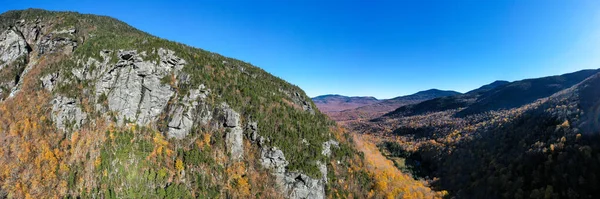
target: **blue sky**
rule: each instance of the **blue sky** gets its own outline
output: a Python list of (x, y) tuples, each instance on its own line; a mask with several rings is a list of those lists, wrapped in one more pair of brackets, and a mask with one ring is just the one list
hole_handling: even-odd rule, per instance
[(305, 1), (293, 0), (246, 1), (223, 0), (203, 1), (115, 1), (111, 0), (93, 1), (40, 1), (36, 0), (18, 1), (1, 0), (0, 12), (16, 9), (39, 8), (54, 10), (67, 10), (115, 17), (151, 34), (249, 62), (304, 89), (309, 96), (335, 94), (389, 98), (434, 88), (465, 92), (496, 80), (514, 80), (560, 74), (588, 68), (600, 68), (600, 0), (477, 0), (468, 1), (432, 0), (393, 0), (389, 1), (375, 0), (309, 0)]

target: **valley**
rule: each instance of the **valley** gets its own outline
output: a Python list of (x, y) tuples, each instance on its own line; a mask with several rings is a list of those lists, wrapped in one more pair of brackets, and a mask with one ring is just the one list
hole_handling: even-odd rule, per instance
[(596, 171), (600, 170), (599, 138), (598, 113), (600, 102), (600, 70), (585, 70), (569, 74), (511, 82), (496, 82), (466, 93), (436, 98), (403, 106), (380, 117), (368, 120), (359, 120), (343, 123), (351, 132), (366, 137), (372, 137), (371, 142), (377, 145), (379, 150), (403, 172), (415, 179), (429, 181), (431, 189), (448, 191), (449, 196), (460, 198), (596, 198), (599, 194), (595, 188), (597, 180)]
[(404, 105), (414, 104), (439, 97), (450, 96), (460, 94), (459, 92), (451, 91), (445, 91), (434, 89), (418, 92), (414, 94), (384, 100), (380, 100), (370, 97), (349, 97), (337, 95), (330, 95), (320, 96), (313, 98), (315, 105), (332, 119), (340, 123), (373, 119), (379, 117)]

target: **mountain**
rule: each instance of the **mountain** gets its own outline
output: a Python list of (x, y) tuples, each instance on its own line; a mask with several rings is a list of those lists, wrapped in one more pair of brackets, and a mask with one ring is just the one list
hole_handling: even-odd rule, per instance
[(462, 115), (467, 115), (479, 113), (492, 110), (516, 108), (534, 101), (541, 98), (547, 97), (557, 92), (572, 86), (599, 72), (600, 70), (583, 70), (577, 72), (556, 76), (545, 77), (543, 78), (529, 79), (513, 82), (496, 88), (484, 93), (478, 98), (476, 102), (459, 113)]
[(325, 113), (330, 112), (336, 112), (345, 110), (352, 109), (376, 103), (381, 101), (373, 97), (351, 97), (339, 95), (323, 95), (312, 98), (313, 101), (320, 111)]
[[(345, 110), (337, 112), (325, 112), (329, 117), (338, 122), (343, 121), (348, 121), (368, 119), (374, 118), (378, 117), (399, 107), (407, 105), (421, 102), (427, 100), (440, 97), (457, 95), (461, 93), (453, 91), (447, 91), (435, 89), (431, 89), (429, 90), (421, 91), (414, 94), (403, 96), (385, 100), (380, 100), (379, 102), (368, 105), (362, 106), (357, 108)], [(320, 108), (318, 104), (316, 106)]]
[(498, 80), (489, 84), (482, 86), (479, 88), (473, 90), (466, 93), (464, 94), (471, 95), (475, 95), (483, 93), (493, 89), (510, 83), (510, 82), (502, 80)]
[(385, 117), (390, 117), (409, 116), (431, 112), (435, 112), (455, 109), (466, 108), (456, 114), (464, 116), (495, 110), (516, 108), (526, 104), (531, 103), (538, 99), (547, 97), (557, 92), (570, 87), (599, 72), (600, 70), (583, 70), (577, 72), (556, 76), (522, 80), (509, 83), (502, 81), (498, 81), (466, 93), (462, 95), (458, 95), (433, 99), (410, 105), (401, 107), (389, 113), (385, 114)]
[[(497, 86), (487, 91), (478, 91), (452, 97), (443, 97), (402, 108), (403, 114), (389, 114), (376, 120), (355, 122), (348, 125), (349, 130), (380, 137), (379, 148), (403, 171), (412, 173), (416, 178), (432, 180), (433, 189), (447, 190), (451, 198), (599, 198), (600, 193), (596, 188), (600, 180), (597, 174), (600, 170), (600, 124), (597, 119), (600, 112), (600, 70), (584, 70), (563, 75), (523, 80)], [(464, 113), (465, 110), (478, 110)]]
[(0, 17), (0, 170), (0, 198), (283, 198), (366, 197), (373, 186), (372, 176), (363, 164), (349, 137), (324, 115), (314, 108), (314, 104), (301, 89), (250, 64), (186, 45), (165, 40), (140, 31), (114, 18), (70, 12), (57, 12), (34, 9), (4, 12)]
[[(600, 129), (597, 118), (598, 108), (600, 104), (600, 74), (596, 74), (578, 84), (532, 104), (511, 110), (521, 113), (515, 115), (503, 114), (504, 121), (485, 120), (487, 129), (475, 130), (472, 139), (458, 145), (451, 154), (438, 160), (448, 169), (439, 169), (438, 175), (445, 177), (439, 182), (441, 186), (453, 191), (460, 198), (503, 198), (507, 196), (515, 198), (523, 197), (538, 198), (550, 197), (555, 198), (598, 198), (600, 194), (595, 187), (599, 181), (597, 174), (600, 170), (600, 162), (595, 159), (600, 153)], [(461, 182), (461, 179), (477, 179), (471, 182)]]

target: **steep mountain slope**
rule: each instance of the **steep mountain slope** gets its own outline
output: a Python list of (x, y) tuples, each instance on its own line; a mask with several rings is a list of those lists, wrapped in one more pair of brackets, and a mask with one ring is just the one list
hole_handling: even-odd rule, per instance
[[(431, 179), (435, 188), (449, 191), (450, 197), (463, 198), (599, 198), (600, 194), (596, 188), (600, 182), (597, 175), (600, 171), (600, 126), (598, 121), (600, 111), (600, 72), (592, 69), (560, 76), (519, 81), (517, 85), (521, 85), (525, 82), (540, 82), (571, 86), (546, 96), (547, 86), (531, 83), (534, 87), (542, 89), (522, 96), (529, 99), (532, 95), (545, 96), (515, 108), (509, 108), (462, 115), (458, 114), (462, 109), (448, 109), (416, 113), (400, 117), (392, 116), (382, 117), (377, 120), (352, 124), (349, 129), (378, 136), (386, 140), (380, 143), (380, 148), (391, 158), (395, 160), (400, 169), (411, 172), (418, 178)], [(492, 94), (512, 90), (511, 83), (491, 89)], [(523, 102), (519, 98), (514, 102)]]
[(0, 145), (0, 198), (57, 198), (61, 197), (104, 198), (318, 198), (337, 196), (344, 197), (355, 196), (364, 198), (372, 186), (370, 175), (361, 165), (362, 161), (352, 146), (351, 138), (335, 128), (335, 124), (314, 108), (314, 104), (302, 90), (247, 63), (149, 35), (113, 18), (69, 12), (56, 12), (31, 9), (22, 11), (11, 11), (0, 15)]
[(461, 95), (438, 98), (407, 106), (401, 107), (389, 113), (385, 114), (385, 117), (390, 117), (409, 116), (431, 112), (435, 112), (462, 108), (466, 108), (458, 113), (459, 116), (463, 116), (495, 110), (516, 108), (535, 101), (536, 99), (547, 97), (557, 92), (570, 87), (582, 81), (588, 77), (600, 71), (600, 70), (584, 70), (576, 72), (557, 76), (521, 80), (509, 83), (502, 81), (498, 81), (466, 93)]
[[(600, 180), (596, 174), (600, 171), (600, 144), (600, 129), (598, 125), (598, 107), (600, 103), (600, 74), (596, 74), (578, 85), (547, 98), (526, 108), (519, 108), (523, 113), (519, 114), (505, 122), (491, 122), (487, 130), (478, 132), (479, 134), (458, 146), (450, 156), (441, 158), (439, 176), (445, 176), (440, 185), (455, 191), (460, 198), (507, 198), (598, 198), (600, 194), (596, 188)], [(467, 183), (460, 180), (469, 178), (477, 180)], [(463, 166), (465, 162), (469, 162), (469, 166)]]
[(412, 104), (435, 98), (447, 96), (451, 96), (461, 94), (454, 91), (446, 91), (435, 89), (429, 89), (431, 90), (421, 91), (410, 95), (397, 97), (392, 99), (382, 100), (380, 102), (369, 105), (363, 106), (353, 109), (346, 110), (338, 112), (326, 112), (327, 115), (334, 120), (339, 122), (342, 121), (347, 121), (367, 119), (378, 117), (382, 115), (398, 108), (405, 105)]
[(339, 95), (323, 95), (312, 98), (313, 101), (320, 111), (324, 113), (331, 112), (336, 112), (345, 110), (352, 109), (376, 103), (381, 101), (373, 97), (351, 97)]

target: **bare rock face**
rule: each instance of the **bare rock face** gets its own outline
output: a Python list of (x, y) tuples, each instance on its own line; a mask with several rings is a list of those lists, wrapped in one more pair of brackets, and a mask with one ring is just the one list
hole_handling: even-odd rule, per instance
[[(254, 137), (253, 142), (259, 142), (259, 146), (261, 147), (261, 156), (260, 161), (262, 166), (272, 171), (272, 175), (274, 175), (279, 188), (291, 198), (295, 199), (314, 198), (325, 198), (325, 185), (327, 181), (327, 169), (326, 165), (320, 162), (316, 162), (323, 177), (320, 179), (314, 179), (304, 174), (295, 172), (291, 172), (286, 169), (289, 163), (286, 159), (284, 153), (276, 147), (267, 147), (264, 143), (260, 143), (259, 140), (264, 140), (266, 139), (257, 133), (258, 129), (256, 123), (250, 121), (249, 126), (250, 133), (246, 136)], [(330, 143), (327, 145), (333, 145), (338, 143), (334, 141), (329, 141), (322, 144)]]
[(56, 31), (48, 34), (41, 38), (37, 46), (39, 55), (51, 53), (60, 52), (67, 55), (72, 53), (78, 45), (76, 40), (72, 38), (76, 30), (74, 29), (70, 29), (68, 30)]
[(229, 152), (231, 155), (231, 159), (235, 161), (237, 161), (242, 160), (244, 156), (243, 139), (243, 130), (241, 127), (237, 126), (238, 127), (231, 128), (229, 132), (226, 134), (226, 138), (225, 140), (227, 144), (229, 147)]
[(231, 128), (239, 126), (240, 120), (239, 122), (240, 115), (229, 107), (227, 104), (223, 103), (222, 106), (222, 107), (224, 114), (224, 125), (225, 127), (229, 127)]
[(209, 111), (209, 107), (204, 103), (205, 98), (207, 97), (211, 90), (207, 90), (204, 85), (200, 85), (199, 89), (194, 89), (190, 90), (188, 95), (183, 98), (179, 105), (176, 105), (169, 113), (171, 119), (168, 125), (168, 137), (174, 137), (180, 139), (188, 135), (193, 127), (195, 122), (205, 125), (209, 123), (212, 118), (212, 112)]
[[(103, 50), (99, 52), (101, 60), (90, 58), (77, 60), (78, 66), (70, 71), (71, 75), (80, 81), (86, 80), (92, 82), (93, 90), (89, 91), (96, 96), (96, 110), (100, 112), (112, 111), (116, 113), (117, 124), (122, 125), (126, 123), (135, 123), (139, 125), (148, 125), (157, 123), (162, 113), (167, 113), (167, 136), (171, 138), (183, 139), (197, 125), (205, 125), (211, 122), (213, 113), (205, 101), (206, 97), (210, 94), (210, 90), (203, 85), (191, 90), (181, 98), (170, 84), (160, 81), (169, 75), (177, 76), (182, 81), (190, 81), (187, 75), (180, 72), (186, 63), (183, 59), (176, 56), (173, 51), (160, 48), (152, 52), (159, 55), (159, 61), (146, 61), (147, 52), (138, 52), (134, 50)], [(40, 79), (44, 88), (52, 90), (58, 82), (65, 82), (58, 73), (46, 75)], [(234, 132), (238, 132), (240, 128), (233, 128), (240, 126), (237, 121), (229, 121)], [(230, 115), (233, 120), (240, 115)], [(113, 60), (115, 56), (118, 60)]]
[(274, 147), (271, 148), (263, 147), (261, 153), (261, 162), (262, 166), (268, 169), (271, 169), (277, 183), (282, 190), (284, 192), (291, 198), (296, 199), (311, 198), (325, 198), (325, 183), (324, 179), (314, 179), (302, 173), (289, 172), (285, 169), (289, 163), (286, 159), (282, 151)]
[(5, 66), (11, 63), (16, 60), (20, 57), (28, 54), (29, 52), (26, 40), (22, 37), (18, 31), (10, 29), (0, 34), (0, 70)]
[(224, 119), (223, 124), (227, 131), (225, 139), (228, 149), (228, 151), (231, 155), (231, 159), (235, 161), (239, 161), (239, 160), (243, 159), (243, 155), (244, 151), (243, 146), (243, 129), (240, 123), (240, 114), (231, 109), (226, 103), (222, 103), (221, 107), (223, 114)]
[[(78, 44), (74, 37), (75, 29), (71, 29), (63, 31), (57, 31), (46, 34), (47, 30), (39, 20), (26, 22), (25, 19), (17, 22), (14, 26), (0, 35), (0, 69), (24, 56), (26, 61), (27, 66), (19, 76), (20, 77), (25, 76), (31, 68), (37, 64), (37, 59), (40, 55), (58, 52), (68, 55), (73, 53)], [(21, 81), (20, 80), (13, 86), (11, 87), (9, 97), (15, 96), (20, 90)], [(37, 53), (38, 57), (30, 55)], [(48, 84), (52, 82), (44, 82)]]
[[(112, 111), (116, 113), (117, 124), (134, 123), (141, 125), (155, 124), (163, 112), (167, 113), (167, 137), (182, 139), (197, 125), (205, 125), (211, 122), (213, 113), (205, 101), (206, 97), (210, 94), (210, 90), (203, 85), (191, 90), (181, 99), (171, 86), (160, 80), (171, 75), (179, 76), (181, 80), (190, 79), (186, 75), (180, 73), (186, 62), (174, 55), (173, 51), (160, 48), (155, 51), (159, 56), (159, 61), (145, 61), (146, 52), (138, 52), (134, 50), (121, 50), (117, 51), (105, 50), (100, 51), (101, 61), (91, 58), (77, 60), (78, 66), (70, 71), (71, 75), (79, 81), (90, 81), (94, 87), (90, 92), (96, 96), (96, 110), (102, 112)], [(228, 107), (224, 108), (227, 119), (224, 123), (228, 124), (231, 133), (230, 140), (232, 144), (232, 154), (239, 160), (243, 155), (241, 136), (243, 132), (239, 120), (240, 115)], [(70, 81), (64, 79), (64, 72), (44, 75), (40, 79), (42, 87), (50, 91), (54, 90), (57, 84)], [(76, 30), (69, 30), (58, 34), (70, 34)], [(106, 107), (102, 105), (101, 100), (106, 100)], [(64, 112), (69, 115), (79, 112)], [(118, 60), (111, 60), (115, 54)]]
[(64, 130), (68, 130), (70, 127), (75, 128), (79, 128), (86, 121), (87, 115), (86, 113), (82, 111), (79, 105), (75, 99), (65, 97), (59, 96), (53, 100), (52, 105), (52, 119), (58, 129)]
[(39, 38), (42, 33), (48, 31), (45, 29), (47, 29), (46, 25), (41, 23), (41, 20), (37, 19), (38, 20), (31, 21), (27, 21), (23, 20), (19, 21), (15, 24), (15, 29), (21, 32), (23, 37), (29, 45), (30, 44), (35, 44), (41, 38)]
[[(98, 79), (96, 83), (96, 92), (98, 96), (103, 94), (107, 96), (109, 110), (118, 112), (118, 124), (123, 124), (125, 121), (134, 122), (141, 125), (145, 125), (157, 120), (159, 115), (165, 108), (170, 99), (174, 94), (173, 89), (168, 85), (162, 84), (160, 79), (172, 72), (178, 72), (183, 66), (180, 61), (169, 64), (159, 64), (148, 61), (143, 61), (143, 55), (138, 55), (137, 51), (124, 51), (122, 50), (118, 52), (119, 61), (114, 65), (101, 65), (100, 71), (104, 71)], [(161, 58), (161, 61), (167, 61)], [(174, 59), (170, 57), (168, 60)]]
[(259, 147), (263, 147), (266, 144), (270, 142), (270, 139), (266, 138), (262, 136), (258, 133), (258, 123), (256, 122), (248, 122), (246, 129), (246, 137), (253, 143), (257, 143)]
[(289, 164), (284, 155), (283, 152), (276, 147), (271, 147), (273, 148), (263, 148), (261, 152), (261, 164), (266, 168), (273, 169), (274, 173), (285, 173), (285, 167)]
[(59, 74), (60, 73), (53, 73), (49, 74), (40, 78), (40, 79), (42, 83), (42, 87), (49, 91), (52, 91), (56, 85), (58, 80)]
[[(22, 79), (24, 78), (19, 78), (19, 80), (16, 85), (12, 88), (8, 98), (13, 97), (19, 92), (20, 92), (21, 86), (22, 82), (23, 83)], [(21, 73), (19, 76), (19, 77), (23, 77), (24, 76), (31, 70), (31, 68), (37, 64), (37, 61), (35, 60), (31, 61), (31, 59), (27, 64), (25, 68)]]
[(286, 173), (285, 183), (289, 192), (289, 198), (296, 199), (318, 199), (325, 198), (325, 189), (324, 191), (325, 186), (324, 182), (320, 179), (313, 179), (306, 175), (299, 173)]
[(314, 109), (311, 104), (304, 96), (297, 92), (291, 92), (280, 88), (279, 91), (285, 94), (289, 97), (291, 98), (294, 103), (295, 104), (302, 108), (302, 110), (306, 111), (312, 114), (316, 114), (315, 113)]

